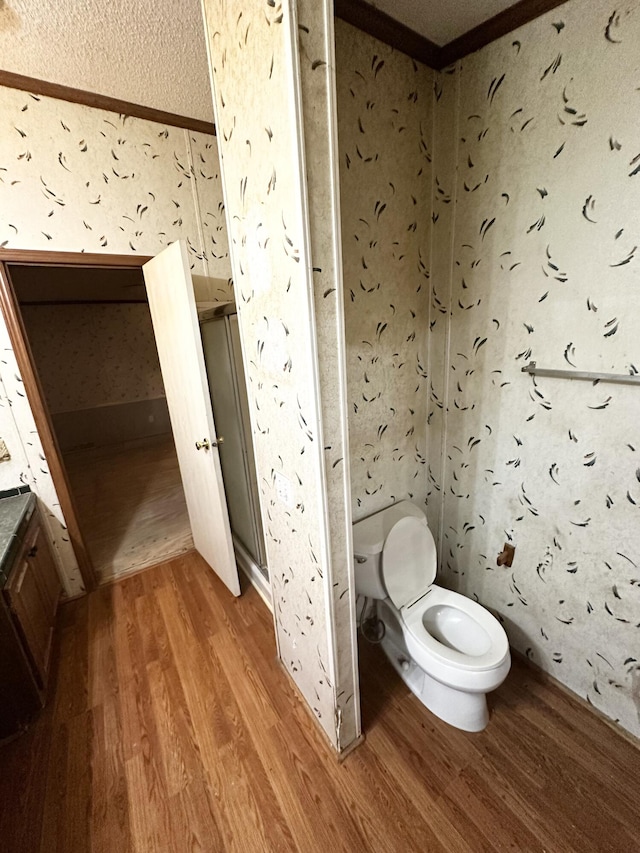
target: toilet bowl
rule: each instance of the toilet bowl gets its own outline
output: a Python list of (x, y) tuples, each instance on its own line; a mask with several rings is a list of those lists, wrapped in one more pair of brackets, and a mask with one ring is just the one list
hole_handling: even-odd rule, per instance
[(356, 592), (378, 600), (378, 616), (386, 627), (381, 644), (390, 661), (407, 685), (429, 710), (453, 726), (468, 731), (479, 731), (485, 728), (489, 720), (486, 694), (499, 686), (507, 676), (511, 663), (507, 635), (497, 619), (478, 603), (458, 593), (436, 585), (436, 547), (423, 512), (409, 501), (402, 501), (353, 525)]

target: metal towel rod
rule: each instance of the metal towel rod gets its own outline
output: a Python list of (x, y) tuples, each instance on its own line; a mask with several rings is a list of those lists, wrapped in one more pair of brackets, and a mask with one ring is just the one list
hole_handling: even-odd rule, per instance
[(593, 381), (602, 381), (626, 384), (640, 385), (640, 375), (598, 373), (592, 372), (542, 368), (537, 366), (535, 361), (531, 361), (528, 365), (522, 367), (521, 371), (528, 374), (560, 378), (564, 378)]

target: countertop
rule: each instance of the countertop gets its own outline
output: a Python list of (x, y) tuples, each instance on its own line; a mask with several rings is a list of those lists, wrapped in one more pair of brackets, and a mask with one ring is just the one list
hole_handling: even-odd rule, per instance
[(12, 560), (19, 546), (27, 524), (35, 510), (36, 502), (35, 496), (31, 491), (17, 496), (0, 499), (0, 586), (4, 585), (6, 579), (5, 575), (11, 567)]

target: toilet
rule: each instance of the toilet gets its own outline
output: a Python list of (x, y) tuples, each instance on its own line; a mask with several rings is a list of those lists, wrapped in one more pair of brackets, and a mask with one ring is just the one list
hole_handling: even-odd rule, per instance
[(401, 501), (353, 525), (353, 538), (356, 593), (377, 600), (378, 617), (385, 626), (381, 644), (391, 663), (408, 686), (429, 710), (446, 722), (462, 730), (473, 732), (485, 729), (489, 719), (486, 694), (495, 689), (506, 679), (511, 663), (508, 640), (505, 631), (496, 618), (478, 603), (458, 593), (438, 586), (434, 583), (437, 565), (436, 546), (425, 516), (421, 509), (409, 501)]

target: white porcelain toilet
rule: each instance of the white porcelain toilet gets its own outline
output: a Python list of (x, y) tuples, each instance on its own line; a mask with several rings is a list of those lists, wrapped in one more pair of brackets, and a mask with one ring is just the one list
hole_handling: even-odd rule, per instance
[(507, 676), (511, 662), (507, 635), (497, 619), (478, 603), (460, 594), (434, 584), (437, 566), (436, 547), (424, 513), (410, 501), (401, 501), (353, 525), (356, 593), (378, 600), (378, 617), (384, 623), (385, 631), (381, 644), (391, 662), (407, 685), (429, 710), (451, 725), (466, 731), (479, 731), (485, 728), (489, 718), (485, 695), (499, 686)]

